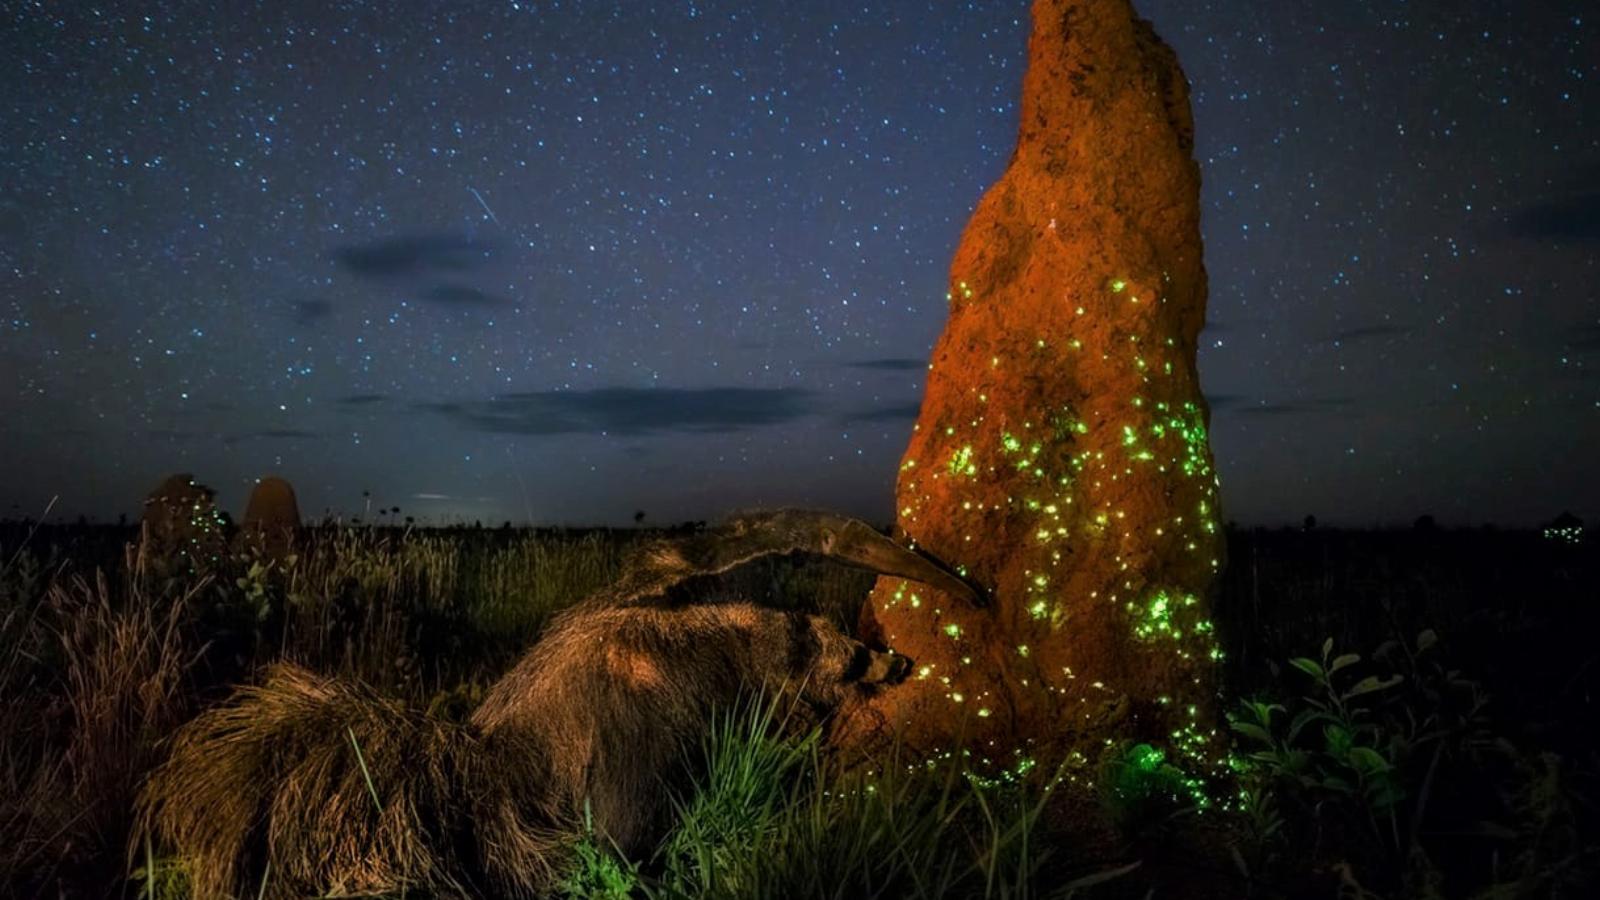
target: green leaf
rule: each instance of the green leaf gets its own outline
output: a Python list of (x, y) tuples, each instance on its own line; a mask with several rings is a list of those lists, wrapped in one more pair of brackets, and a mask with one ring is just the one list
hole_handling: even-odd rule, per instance
[(1328, 753), (1337, 758), (1341, 758), (1351, 751), (1353, 740), (1349, 731), (1337, 724), (1328, 724), (1324, 730), (1324, 736)]
[(1235, 731), (1264, 743), (1271, 744), (1273, 740), (1271, 734), (1265, 729), (1253, 723), (1238, 721), (1232, 721), (1229, 726)]
[(1389, 762), (1372, 748), (1358, 746), (1349, 749), (1347, 756), (1354, 768), (1364, 773), (1370, 773), (1385, 772), (1392, 768)]
[(1296, 658), (1290, 660), (1291, 665), (1305, 672), (1314, 678), (1321, 680), (1323, 676), (1323, 668), (1315, 661), (1304, 657)]
[(1342, 654), (1334, 660), (1328, 670), (1330, 674), (1348, 666), (1360, 662), (1361, 658), (1359, 654), (1351, 654)]
[(1326, 776), (1321, 780), (1321, 785), (1325, 788), (1339, 793), (1348, 794), (1353, 793), (1353, 786), (1349, 781), (1335, 776)]
[(1403, 681), (1403, 676), (1395, 675), (1385, 679), (1381, 679), (1376, 676), (1368, 676), (1360, 681), (1347, 692), (1341, 698), (1347, 700), (1365, 694), (1390, 688)]
[(1302, 730), (1308, 725), (1317, 721), (1333, 721), (1329, 715), (1317, 709), (1305, 709), (1298, 713), (1291, 721), (1285, 741), (1292, 743)]
[[(1280, 705), (1248, 700), (1243, 700), (1240, 705), (1254, 723), (1270, 730), (1273, 711), (1283, 712), (1284, 708)], [(1238, 715), (1229, 718), (1243, 718)]]
[(1426, 629), (1419, 634), (1417, 638), (1417, 651), (1420, 653), (1426, 651), (1435, 645), (1438, 640), (1436, 632), (1432, 629)]
[(1333, 650), (1333, 639), (1329, 636), (1324, 642), (1321, 649), (1321, 657), (1325, 662)]

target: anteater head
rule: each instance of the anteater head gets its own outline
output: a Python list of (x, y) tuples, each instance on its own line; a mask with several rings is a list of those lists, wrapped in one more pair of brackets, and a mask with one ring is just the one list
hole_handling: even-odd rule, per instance
[(849, 636), (823, 617), (789, 613), (789, 645), (786, 677), (804, 685), (802, 690), (809, 701), (832, 708), (852, 693), (878, 690), (904, 682), (914, 665), (909, 657), (889, 651), (875, 650)]

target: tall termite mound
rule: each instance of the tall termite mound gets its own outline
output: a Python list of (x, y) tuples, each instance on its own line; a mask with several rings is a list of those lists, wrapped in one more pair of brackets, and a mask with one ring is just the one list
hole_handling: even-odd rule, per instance
[(949, 320), (933, 352), (923, 406), (897, 478), (897, 523), (907, 537), (993, 591), (993, 605), (978, 611), (903, 579), (881, 578), (863, 612), (863, 630), (918, 661), (912, 681), (877, 698), (844, 732), (889, 728), (924, 753), (952, 747), (958, 738), (999, 767), (1023, 766), (1047, 750), (1085, 760), (1130, 741), (1149, 743), (1192, 769), (1216, 765), (1222, 742), (1215, 723), (1216, 644), (1208, 612), (1212, 585), (1223, 555), (1206, 406), (1197, 377), (1196, 352), (1206, 301), (1193, 128), (1186, 81), (1173, 52), (1125, 0), (1035, 0), (1017, 149), (1004, 176), (981, 198), (950, 267)]

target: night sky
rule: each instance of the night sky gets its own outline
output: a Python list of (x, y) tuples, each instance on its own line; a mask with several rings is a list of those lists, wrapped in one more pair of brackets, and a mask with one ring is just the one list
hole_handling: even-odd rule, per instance
[[(943, 323), (948, 262), (972, 206), (1002, 171), (1013, 146), (1029, 16), (1026, 3), (273, 2), (248, 4), (0, 2), (0, 517), (36, 516), (59, 494), (52, 517), (136, 515), (142, 496), (170, 472), (193, 471), (237, 517), (254, 477), (289, 477), (308, 516), (398, 506), (421, 521), (584, 523), (712, 518), (734, 507), (798, 503), (890, 520), (894, 474), (918, 405), (927, 354)], [(1144, 0), (1137, 4), (1178, 52), (1194, 87), (1211, 299), (1201, 358), (1227, 519), (1273, 525), (1312, 513), (1326, 523), (1536, 523), (1566, 509), (1600, 521), (1600, 13), (1589, 1)]]

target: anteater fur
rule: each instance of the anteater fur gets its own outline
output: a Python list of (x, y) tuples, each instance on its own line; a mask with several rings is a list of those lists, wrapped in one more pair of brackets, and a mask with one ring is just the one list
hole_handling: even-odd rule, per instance
[(528, 896), (548, 882), (568, 837), (559, 813), (546, 805), (547, 761), (541, 746), (518, 746), (512, 732), (491, 739), (468, 727), (433, 719), (351, 681), (320, 676), (290, 664), (271, 666), (262, 684), (239, 689), (229, 702), (206, 711), (176, 733), (168, 760), (152, 774), (139, 799), (142, 833), (179, 852), (195, 898), (226, 898), (264, 895), (273, 897), (381, 893), (409, 887), (444, 894), (478, 893), (483, 888), (513, 896)]
[(849, 693), (899, 681), (909, 672), (909, 659), (869, 649), (820, 617), (740, 603), (679, 605), (630, 589), (628, 597), (581, 603), (556, 617), (538, 643), (495, 685), (467, 724), (439, 721), (358, 685), (281, 664), (270, 668), (259, 686), (245, 687), (177, 732), (168, 759), (151, 777), (139, 800), (143, 832), (184, 859), (196, 898), (255, 895), (263, 883), (269, 896), (409, 890), (525, 897), (549, 888), (584, 817), (626, 853), (646, 851), (666, 826), (668, 788), (682, 786), (717, 711), (732, 708), (752, 691), (784, 692), (824, 715)]

